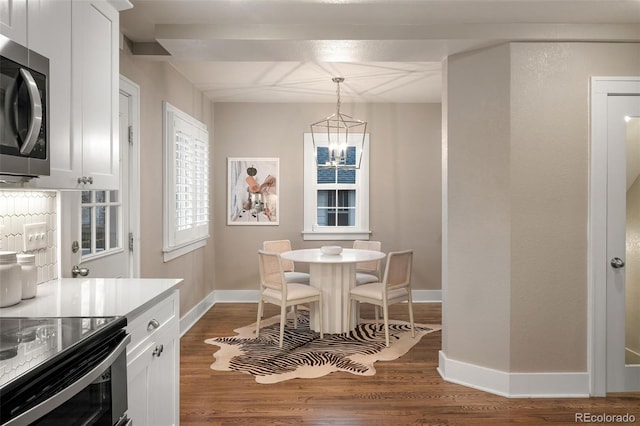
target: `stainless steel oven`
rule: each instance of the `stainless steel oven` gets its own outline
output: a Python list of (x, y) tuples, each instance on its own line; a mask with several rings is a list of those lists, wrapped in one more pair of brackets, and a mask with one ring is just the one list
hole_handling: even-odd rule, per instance
[(107, 317), (103, 318), (54, 318), (38, 319), (16, 318), (0, 318), (1, 339), (0, 358), (0, 423), (7, 426), (28, 425), (69, 426), (73, 425), (120, 426), (133, 424), (127, 416), (126, 346), (131, 338), (125, 331), (126, 318)]
[(0, 34), (0, 175), (30, 177), (50, 174), (48, 108), (49, 96), (49, 62), (47, 58), (5, 37)]

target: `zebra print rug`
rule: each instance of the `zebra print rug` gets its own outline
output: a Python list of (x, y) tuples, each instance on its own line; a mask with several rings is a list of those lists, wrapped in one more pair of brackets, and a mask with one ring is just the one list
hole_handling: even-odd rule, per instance
[(441, 329), (440, 325), (415, 324), (416, 337), (412, 339), (410, 323), (402, 321), (389, 321), (390, 347), (385, 347), (385, 335), (382, 319), (376, 327), (375, 321), (363, 320), (352, 332), (340, 334), (325, 334), (324, 339), (320, 339), (319, 334), (310, 330), (308, 311), (298, 310), (298, 329), (293, 329), (293, 317), (288, 318), (284, 336), (283, 348), (279, 349), (279, 315), (263, 320), (259, 338), (255, 334), (255, 323), (235, 330), (237, 336), (206, 339), (205, 343), (221, 347), (214, 355), (215, 361), (210, 367), (215, 371), (237, 371), (255, 376), (256, 382), (266, 384), (275, 383), (294, 378), (317, 378), (336, 371), (343, 371), (358, 375), (375, 375), (374, 362), (385, 361), (396, 359), (405, 354), (425, 335)]

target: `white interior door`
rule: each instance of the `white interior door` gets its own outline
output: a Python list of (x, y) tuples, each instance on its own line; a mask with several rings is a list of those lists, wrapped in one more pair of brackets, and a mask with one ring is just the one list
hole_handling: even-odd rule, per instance
[(120, 278), (132, 276), (131, 265), (132, 256), (129, 241), (130, 226), (129, 187), (129, 128), (131, 120), (130, 99), (127, 95), (120, 93), (120, 127), (119, 131), (120, 145), (120, 190), (67, 191), (61, 194), (63, 224), (62, 225), (62, 277)]
[(608, 265), (606, 290), (607, 330), (607, 373), (606, 386), (607, 392), (619, 392), (640, 391), (640, 96), (628, 95), (613, 95), (607, 97), (607, 175), (607, 257)]

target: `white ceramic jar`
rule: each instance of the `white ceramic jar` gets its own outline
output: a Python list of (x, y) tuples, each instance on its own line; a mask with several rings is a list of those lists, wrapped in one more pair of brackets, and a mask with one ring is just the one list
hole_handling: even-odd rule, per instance
[(21, 268), (17, 261), (17, 257), (15, 252), (4, 251), (0, 251), (0, 307), (5, 307), (17, 304), (21, 301), (22, 295), (22, 283)]
[(21, 268), (22, 284), (22, 299), (29, 299), (35, 297), (37, 292), (37, 269), (35, 261), (35, 254), (17, 254), (17, 261)]

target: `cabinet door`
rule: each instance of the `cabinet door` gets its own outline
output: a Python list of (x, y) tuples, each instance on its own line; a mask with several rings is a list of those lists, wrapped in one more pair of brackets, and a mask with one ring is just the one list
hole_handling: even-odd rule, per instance
[(73, 57), (72, 67), (74, 78), (74, 91), (72, 97), (74, 139), (82, 141), (82, 177), (92, 178), (93, 183), (84, 189), (119, 189), (120, 179), (119, 167), (120, 163), (120, 156), (118, 126), (119, 60), (118, 55), (119, 13), (105, 1), (92, 2), (74, 2), (72, 19), (73, 43), (72, 47)]
[(27, 0), (0, 0), (0, 33), (14, 41), (26, 47), (27, 45)]
[(128, 415), (133, 421), (135, 425), (146, 426), (173, 426), (179, 424), (179, 346), (175, 337), (171, 337), (168, 333), (161, 333), (155, 342), (128, 362)]
[(150, 425), (149, 413), (150, 403), (150, 395), (149, 391), (152, 380), (152, 354), (155, 346), (152, 345), (147, 347), (144, 351), (137, 352), (136, 356), (127, 359), (127, 378), (128, 384), (127, 388), (128, 402), (128, 415), (136, 426), (141, 426)]
[(170, 426), (179, 424), (179, 320), (178, 316), (179, 296), (175, 290), (172, 295), (160, 302), (129, 322), (127, 330), (132, 340), (128, 347), (127, 357), (128, 399), (128, 414), (135, 426)]
[(161, 352), (155, 356), (150, 367), (150, 380), (148, 389), (149, 419), (148, 426), (174, 426), (179, 424), (179, 417), (178, 413), (179, 407), (178, 399), (179, 391), (178, 356), (176, 350), (179, 350), (176, 339), (165, 334), (166, 338), (159, 340), (154, 350), (161, 348)]
[(72, 5), (71, 0), (30, 0), (28, 11), (30, 48), (49, 59), (49, 129), (51, 176), (44, 176), (34, 181), (39, 188), (74, 188), (78, 177), (81, 173), (81, 149), (74, 148), (71, 132), (71, 90), (72, 86), (71, 75), (71, 15)]

